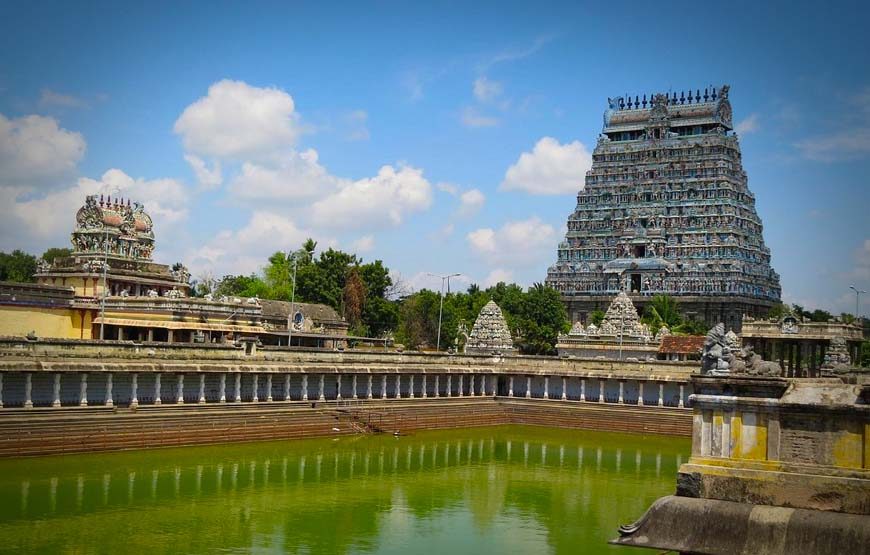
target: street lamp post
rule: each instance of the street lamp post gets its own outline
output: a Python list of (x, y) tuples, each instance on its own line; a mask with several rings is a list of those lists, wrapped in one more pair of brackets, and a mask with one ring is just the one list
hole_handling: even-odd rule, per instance
[[(109, 238), (109, 228), (105, 221), (105, 219), (101, 209), (100, 213), (103, 220), (102, 224), (105, 230), (104, 241), (104, 255), (102, 271), (102, 291), (100, 307), (100, 317), (101, 321), (100, 326), (100, 340), (104, 340), (105, 324), (105, 308), (107, 293), (107, 278), (108, 260)], [(110, 201), (111, 196), (107, 195)], [(117, 189), (113, 191), (117, 193)]]
[(860, 303), (860, 295), (868, 292), (865, 290), (861, 290), (857, 289), (854, 285), (850, 285), (850, 289), (856, 292), (856, 305), (855, 318), (856, 324), (859, 320), (860, 316), (859, 317)]
[(463, 274), (457, 273), (446, 275), (440, 275), (428, 273), (428, 275), (442, 279), (440, 297), (439, 315), (437, 337), (436, 350), (440, 352), (440, 344), (441, 328), (443, 309), (444, 289), (445, 279), (446, 281), (448, 290), (449, 292), (449, 279), (452, 277), (457, 277)]
[(292, 344), (292, 335), (294, 314), (295, 302), (295, 293), (297, 269), (297, 257), (294, 251), (293, 258), (293, 271), (291, 295), (291, 303), (290, 312), (288, 315), (288, 348), (290, 348)]

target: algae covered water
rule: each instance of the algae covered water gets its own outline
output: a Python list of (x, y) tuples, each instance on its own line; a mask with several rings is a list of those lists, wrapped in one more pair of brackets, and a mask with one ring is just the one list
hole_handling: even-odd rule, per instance
[(638, 518), (657, 497), (674, 492), (677, 466), (689, 456), (689, 439), (587, 432), (535, 427), (509, 426), (420, 433), (407, 437), (367, 436), (9, 460), (0, 461), (0, 551), (23, 553), (371, 553), (375, 554), (602, 553), (625, 551), (605, 544), (616, 535), (616, 526)]

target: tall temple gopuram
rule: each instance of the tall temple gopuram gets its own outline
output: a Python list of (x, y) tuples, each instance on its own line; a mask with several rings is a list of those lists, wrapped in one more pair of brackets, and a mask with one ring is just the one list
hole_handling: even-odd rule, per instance
[(546, 283), (561, 292), (572, 320), (586, 322), (589, 311), (606, 309), (614, 295), (625, 290), (640, 310), (651, 296), (662, 293), (678, 298), (683, 313), (712, 325), (719, 322), (739, 331), (742, 315), (763, 316), (780, 297), (779, 275), (770, 267), (770, 253), (762, 238), (762, 226), (742, 165), (738, 138), (734, 133), (727, 85), (702, 91), (611, 98), (584, 187), (577, 195), (577, 206), (568, 219), (566, 239), (558, 245), (558, 261), (548, 269)]

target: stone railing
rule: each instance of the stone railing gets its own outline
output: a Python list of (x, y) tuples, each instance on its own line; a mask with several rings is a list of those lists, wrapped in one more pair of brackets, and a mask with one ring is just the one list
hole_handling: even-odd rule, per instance
[(242, 348), (229, 345), (204, 345), (60, 340), (31, 342), (8, 338), (0, 341), (0, 402), (4, 407), (117, 406), (138, 406), (142, 404), (260, 402), (360, 399), (394, 399), (452, 397), (513, 397), (656, 406), (686, 407), (689, 393), (688, 380), (698, 364), (664, 361), (638, 362), (568, 358), (486, 355), (456, 355), (414, 352), (261, 349), (251, 356)]

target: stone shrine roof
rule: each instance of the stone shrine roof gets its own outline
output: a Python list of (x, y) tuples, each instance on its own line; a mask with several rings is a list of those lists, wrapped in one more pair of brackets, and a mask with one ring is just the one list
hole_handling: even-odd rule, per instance
[(466, 343), (466, 352), (489, 353), (495, 351), (499, 352), (512, 351), (514, 347), (510, 332), (505, 319), (499, 306), (491, 299), (481, 310), (477, 318)]

